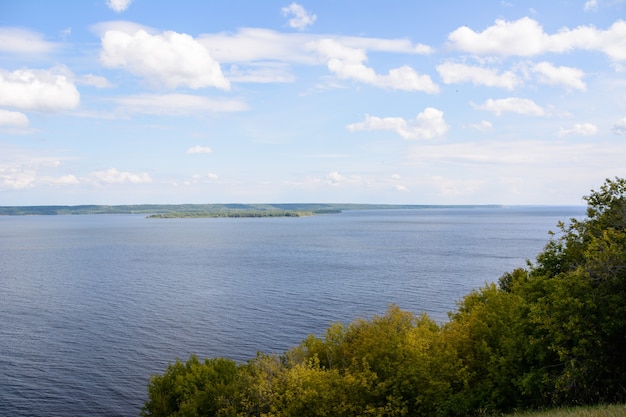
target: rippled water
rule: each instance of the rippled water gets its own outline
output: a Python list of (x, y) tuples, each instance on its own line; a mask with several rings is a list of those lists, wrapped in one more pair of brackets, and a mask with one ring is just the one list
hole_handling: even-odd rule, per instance
[(259, 351), (280, 353), (296, 345), (310, 333), (321, 334), (332, 321), (350, 322), (356, 318), (384, 313), (390, 303), (444, 321), (461, 296), (534, 258), (541, 251), (557, 221), (584, 215), (582, 207), (459, 208), (375, 211), (349, 211), (341, 214), (296, 218), (216, 219), (149, 219), (134, 215), (103, 215), (0, 217), (0, 416), (137, 416), (146, 397), (146, 387), (150, 374), (161, 373), (174, 358), (187, 359), (192, 352), (200, 356), (225, 356), (245, 362)]

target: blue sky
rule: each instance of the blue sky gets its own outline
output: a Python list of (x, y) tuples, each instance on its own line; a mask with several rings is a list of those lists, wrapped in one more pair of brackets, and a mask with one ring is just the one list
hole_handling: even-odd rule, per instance
[(581, 197), (610, 177), (626, 177), (626, 6), (623, 0), (487, 1), (406, 1), (332, 0), (302, 2), (239, 0), (225, 1), (95, 0), (28, 0), (0, 2), (0, 205), (276, 202), (394, 203), (411, 204), (582, 204)]

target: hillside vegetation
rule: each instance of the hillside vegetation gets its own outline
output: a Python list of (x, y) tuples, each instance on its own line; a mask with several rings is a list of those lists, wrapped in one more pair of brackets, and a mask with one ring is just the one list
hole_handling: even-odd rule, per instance
[[(493, 415), (515, 410), (625, 402), (626, 396), (626, 180), (615, 178), (584, 198), (587, 203), (587, 218), (562, 223), (534, 262), (505, 274), (495, 283), (489, 283), (462, 298), (446, 323), (438, 324), (425, 314), (417, 315), (392, 305), (385, 314), (344, 324), (333, 323), (322, 336), (311, 335), (297, 346), (281, 355), (260, 354), (242, 364), (227, 358), (199, 359), (195, 356), (170, 364), (163, 374), (153, 376), (148, 385), (148, 398), (142, 411), (142, 416), (264, 416), (268, 417), (345, 416), (442, 416)], [(568, 414), (547, 414), (554, 417)]]

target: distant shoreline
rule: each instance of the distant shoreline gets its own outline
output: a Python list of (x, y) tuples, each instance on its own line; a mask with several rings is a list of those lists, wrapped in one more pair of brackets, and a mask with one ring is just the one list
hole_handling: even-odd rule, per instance
[(232, 217), (299, 217), (307, 215), (326, 214), (336, 214), (346, 210), (432, 209), (437, 208), (501, 208), (507, 206), (494, 204), (480, 205), (416, 205), (372, 204), (343, 204), (321, 203), (279, 203), (275, 204), (165, 204), (113, 205), (82, 205), (66, 206), (60, 205), (38, 206), (0, 206), (0, 215), (8, 216), (31, 215), (75, 215), (98, 214), (144, 214), (152, 218), (183, 218)]

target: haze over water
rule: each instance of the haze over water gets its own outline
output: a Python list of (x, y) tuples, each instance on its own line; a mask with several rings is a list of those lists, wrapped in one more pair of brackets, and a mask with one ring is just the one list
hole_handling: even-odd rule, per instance
[(548, 230), (556, 230), (557, 221), (585, 215), (583, 207), (480, 208), (357, 211), (301, 218), (207, 219), (147, 219), (141, 215), (100, 215), (0, 217), (0, 416), (138, 416), (145, 398), (149, 375), (163, 372), (169, 362), (196, 354), (200, 357), (226, 356), (241, 361), (254, 357), (257, 351), (282, 353), (312, 333), (321, 335), (332, 321), (348, 323), (356, 318), (382, 314), (391, 302), (416, 313), (424, 311), (442, 323), (461, 296), (534, 258), (548, 241)]

